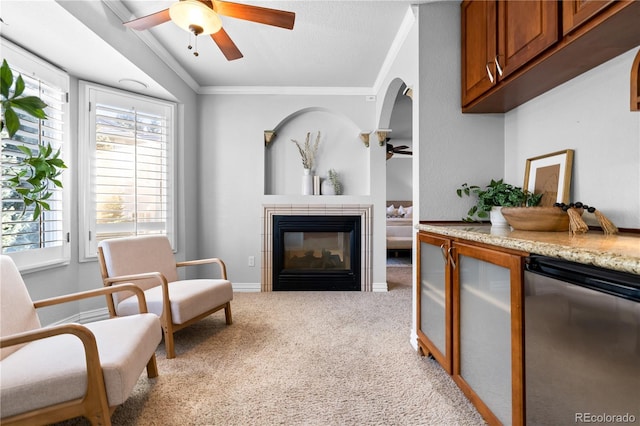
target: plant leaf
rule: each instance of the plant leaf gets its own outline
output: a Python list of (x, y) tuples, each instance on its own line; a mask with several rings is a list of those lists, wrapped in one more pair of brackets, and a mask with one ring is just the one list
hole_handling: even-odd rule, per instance
[(24, 92), (25, 88), (25, 84), (23, 79), (21, 75), (18, 75), (17, 79), (16, 79), (14, 91), (13, 98), (15, 98), (19, 96)]
[(9, 105), (5, 105), (4, 118), (6, 127), (11, 139), (19, 129), (20, 123), (19, 118), (13, 109)]
[(13, 75), (11, 70), (6, 60), (7, 59), (3, 59), (2, 65), (0, 69), (0, 92), (3, 98), (6, 99), (9, 97), (9, 92), (13, 82)]
[(43, 119), (47, 118), (46, 114), (43, 109), (48, 106), (41, 99), (35, 96), (29, 96), (25, 97), (8, 101), (8, 104), (15, 108), (20, 109), (35, 117), (39, 119)]

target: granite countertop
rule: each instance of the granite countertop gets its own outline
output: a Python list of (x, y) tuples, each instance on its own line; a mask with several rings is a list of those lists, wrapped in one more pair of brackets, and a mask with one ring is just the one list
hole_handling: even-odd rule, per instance
[(572, 235), (568, 232), (541, 232), (512, 230), (508, 228), (496, 228), (489, 225), (475, 224), (445, 225), (417, 224), (416, 229), (445, 236), (454, 237), (511, 249), (577, 262), (640, 275), (640, 235), (630, 234), (605, 235), (601, 232), (591, 231), (584, 234)]

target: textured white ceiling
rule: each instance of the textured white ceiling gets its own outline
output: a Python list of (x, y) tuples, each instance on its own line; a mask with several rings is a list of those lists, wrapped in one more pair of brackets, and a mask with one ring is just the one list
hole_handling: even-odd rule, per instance
[[(196, 90), (228, 88), (350, 88), (372, 88), (403, 22), (411, 3), (405, 0), (381, 1), (337, 1), (300, 1), (247, 1), (243, 3), (296, 12), (295, 26), (291, 31), (223, 16), (223, 26), (245, 57), (231, 62), (227, 61), (210, 38), (201, 36), (198, 41), (199, 58), (194, 57), (187, 47), (190, 35), (169, 21), (138, 35), (163, 59)], [(145, 80), (145, 75), (53, 0), (2, 0), (0, 16), (7, 23), (0, 26), (2, 35), (78, 76), (112, 85), (114, 77)], [(173, 1), (157, 0), (107, 0), (103, 3), (124, 21), (170, 7)], [(147, 80), (150, 93), (161, 95), (164, 89)]]
[[(223, 27), (244, 55), (240, 60), (227, 61), (212, 40), (206, 36), (198, 37), (199, 57), (194, 57), (187, 47), (191, 35), (169, 21), (146, 31), (155, 37), (201, 87), (216, 86), (278, 86), (301, 87), (371, 87), (374, 82), (409, 6), (407, 2), (387, 1), (243, 1), (242, 3), (296, 12), (294, 30), (288, 30), (223, 16)], [(140, 17), (169, 7), (173, 1), (144, 1), (126, 0), (121, 3), (129, 9), (134, 17)]]

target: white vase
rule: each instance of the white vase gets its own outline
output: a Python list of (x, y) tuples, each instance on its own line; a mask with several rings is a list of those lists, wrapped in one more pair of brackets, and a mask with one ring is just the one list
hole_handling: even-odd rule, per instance
[(509, 227), (508, 223), (502, 214), (501, 209), (503, 208), (500, 206), (493, 206), (490, 212), (490, 219), (492, 227)]
[(323, 179), (323, 180), (321, 184), (321, 194), (324, 195), (336, 195), (335, 187), (333, 185), (330, 180), (331, 179)]
[(302, 194), (305, 195), (313, 195), (313, 177), (310, 169), (304, 169), (304, 173), (302, 177)]

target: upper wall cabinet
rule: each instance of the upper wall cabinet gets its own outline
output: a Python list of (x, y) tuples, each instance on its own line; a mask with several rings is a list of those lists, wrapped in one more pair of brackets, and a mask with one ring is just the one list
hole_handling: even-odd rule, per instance
[(472, 113), (498, 113), (508, 111), (561, 84), (635, 47), (640, 45), (640, 1), (630, 0), (613, 1), (605, 0), (567, 0), (560, 2), (540, 0), (512, 1), (478, 0), (465, 0), (461, 4), (462, 111)]
[(519, 1), (515, 2), (476, 0), (467, 0), (462, 3), (462, 56), (463, 106), (496, 85), (552, 45), (558, 40), (558, 3), (541, 0)]
[(562, 4), (562, 20), (563, 36), (568, 34), (583, 23), (587, 21), (606, 7), (614, 2), (614, 0), (565, 0)]

